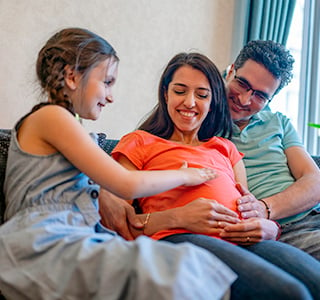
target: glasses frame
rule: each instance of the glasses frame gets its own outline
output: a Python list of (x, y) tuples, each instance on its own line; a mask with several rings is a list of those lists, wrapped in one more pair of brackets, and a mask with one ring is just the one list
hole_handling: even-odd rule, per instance
[[(273, 96), (269, 96), (265, 93), (261, 91), (252, 88), (252, 87), (249, 82), (248, 82), (244, 79), (234, 74), (234, 78), (233, 81), (236, 81), (240, 90), (237, 91), (240, 93), (242, 93), (247, 92), (251, 90), (252, 92), (251, 97), (254, 101), (264, 105), (272, 100)], [(257, 96), (258, 94), (258, 98), (253, 96)]]

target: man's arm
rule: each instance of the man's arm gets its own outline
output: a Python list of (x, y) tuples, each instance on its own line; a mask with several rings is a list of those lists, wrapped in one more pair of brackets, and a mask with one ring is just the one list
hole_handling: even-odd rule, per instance
[(271, 211), (270, 216), (271, 219), (279, 219), (291, 216), (307, 210), (319, 203), (320, 199), (320, 173), (319, 169), (310, 156), (303, 148), (294, 146), (296, 147), (289, 147), (285, 152), (287, 159), (289, 168), (296, 181), (290, 186), (281, 192), (269, 197), (263, 199), (269, 206)]
[(101, 188), (99, 198), (99, 211), (101, 218), (101, 223), (106, 227), (117, 232), (121, 236), (128, 240), (133, 240), (135, 237), (131, 231), (132, 228), (134, 228), (138, 231), (142, 232), (143, 224), (139, 218), (135, 213), (134, 208), (126, 201), (114, 195), (106, 190)]
[[(306, 211), (320, 202), (320, 170), (308, 153), (303, 148), (294, 146), (295, 147), (289, 147), (285, 152), (289, 169), (296, 181), (283, 191), (263, 199), (269, 207), (270, 211), (270, 219), (276, 220), (294, 215)], [(258, 217), (267, 218), (268, 214), (265, 204), (261, 201), (257, 201), (253, 195), (245, 191), (242, 191), (243, 196), (238, 199), (238, 208), (243, 218), (245, 219), (253, 217)]]

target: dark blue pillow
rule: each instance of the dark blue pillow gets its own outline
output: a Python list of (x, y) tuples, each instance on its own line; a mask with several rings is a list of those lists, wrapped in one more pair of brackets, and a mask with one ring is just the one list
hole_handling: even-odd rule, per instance
[(0, 224), (4, 223), (3, 222), (3, 219), (5, 207), (5, 201), (3, 191), (3, 185), (5, 176), (5, 172), (7, 159), (8, 149), (10, 142), (11, 134), (11, 130), (5, 129), (0, 129)]

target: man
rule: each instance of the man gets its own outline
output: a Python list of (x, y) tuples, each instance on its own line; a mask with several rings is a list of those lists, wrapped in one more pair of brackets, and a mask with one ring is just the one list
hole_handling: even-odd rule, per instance
[[(280, 240), (303, 250), (320, 260), (320, 171), (304, 148), (298, 137), (296, 132), (289, 120), (280, 113), (273, 113), (264, 109), (272, 99), (292, 78), (292, 66), (294, 61), (289, 52), (280, 44), (270, 41), (252, 41), (245, 46), (227, 72), (226, 76), (228, 100), (231, 116), (234, 121), (234, 132), (232, 140), (243, 154), (247, 172), (249, 188), (253, 195), (243, 189), (242, 192), (244, 196), (239, 199), (238, 206), (241, 216), (245, 219), (253, 218), (251, 223), (241, 223), (230, 225), (228, 230), (220, 235), (225, 239), (233, 242), (261, 240), (268, 234), (267, 230), (256, 221), (255, 217), (269, 218), (278, 221), (282, 226), (282, 232)], [(132, 238), (130, 231), (120, 215), (126, 215), (130, 225), (137, 228), (142, 228), (141, 222), (135, 217), (130, 206), (122, 204), (122, 210), (116, 205), (108, 203), (107, 208), (101, 208), (101, 214), (107, 226), (114, 229), (128, 239)], [(204, 201), (197, 199), (197, 208)], [(106, 201), (101, 201), (102, 207), (106, 206)]]
[(262, 216), (278, 221), (282, 226), (282, 233), (280, 240), (302, 249), (320, 260), (320, 171), (303, 147), (294, 128), (288, 119), (280, 113), (273, 113), (264, 109), (275, 95), (291, 80), (293, 59), (289, 52), (282, 45), (269, 41), (250, 41), (242, 50), (226, 74), (228, 102), (232, 118), (234, 122), (234, 132), (232, 140), (240, 151), (245, 154), (244, 161), (246, 167), (249, 189), (259, 201), (249, 197), (244, 197), (240, 199), (238, 208), (244, 218)]

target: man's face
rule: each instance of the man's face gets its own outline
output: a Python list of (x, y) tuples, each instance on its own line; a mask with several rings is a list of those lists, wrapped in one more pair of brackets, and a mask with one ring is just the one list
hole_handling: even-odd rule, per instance
[(233, 64), (226, 77), (227, 83), (227, 98), (231, 116), (234, 122), (241, 128), (245, 127), (249, 123), (250, 117), (264, 108), (272, 97), (280, 84), (280, 80), (275, 78), (263, 65), (259, 64), (252, 60), (247, 60), (242, 67), (235, 71)]

